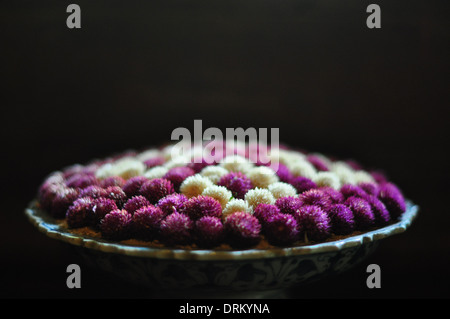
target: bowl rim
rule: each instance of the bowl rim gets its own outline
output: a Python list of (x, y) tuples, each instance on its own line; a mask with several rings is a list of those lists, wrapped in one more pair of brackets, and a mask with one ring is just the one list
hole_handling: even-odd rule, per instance
[(37, 207), (37, 201), (33, 200), (25, 210), (25, 214), (35, 227), (47, 236), (70, 244), (104, 252), (138, 257), (164, 259), (214, 261), (223, 260), (246, 260), (261, 259), (290, 256), (306, 255), (336, 251), (377, 241), (393, 235), (403, 233), (411, 224), (418, 215), (419, 207), (411, 202), (410, 200), (406, 200), (406, 210), (400, 217), (398, 221), (387, 226), (339, 240), (320, 243), (302, 246), (286, 247), (280, 247), (265, 249), (226, 250), (196, 249), (160, 248), (141, 246), (133, 246), (129, 244), (109, 242), (105, 240), (84, 235), (73, 234), (63, 227), (55, 223), (55, 219), (45, 212)]

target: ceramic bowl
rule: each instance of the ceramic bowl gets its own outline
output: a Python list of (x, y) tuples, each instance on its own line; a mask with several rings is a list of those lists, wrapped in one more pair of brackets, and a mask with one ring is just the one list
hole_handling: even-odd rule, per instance
[(328, 275), (344, 272), (362, 261), (374, 251), (382, 239), (404, 232), (411, 224), (418, 213), (418, 206), (407, 200), (407, 210), (396, 223), (379, 229), (336, 241), (321, 243), (307, 246), (261, 250), (253, 249), (234, 251), (193, 250), (140, 247), (108, 242), (97, 238), (75, 235), (55, 223), (54, 219), (44, 212), (38, 209), (33, 201), (26, 210), (26, 214), (31, 222), (42, 232), (50, 237), (67, 243), (74, 247), (90, 264), (123, 279), (142, 285), (166, 291), (180, 291), (185, 290), (217, 293), (259, 291), (280, 289), (321, 279)]

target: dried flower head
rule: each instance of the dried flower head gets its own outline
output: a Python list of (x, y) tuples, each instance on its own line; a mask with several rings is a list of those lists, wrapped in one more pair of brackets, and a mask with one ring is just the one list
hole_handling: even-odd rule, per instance
[(378, 198), (383, 202), (390, 214), (393, 219), (398, 218), (406, 209), (406, 203), (402, 193), (398, 187), (392, 183), (388, 182), (380, 184)]
[(332, 201), (330, 198), (328, 194), (320, 189), (311, 189), (307, 191), (306, 191), (299, 195), (299, 199), (300, 199), (303, 205), (312, 205), (321, 207), (325, 212), (332, 203)]
[(299, 233), (296, 219), (294, 216), (286, 214), (279, 213), (269, 216), (264, 225), (264, 234), (269, 243), (279, 246), (285, 246), (290, 245), (297, 241), (299, 237)]
[(301, 235), (307, 243), (309, 240), (316, 241), (321, 241), (325, 239), (330, 236), (330, 229), (331, 231), (329, 216), (318, 206), (311, 206), (305, 205), (300, 208), (294, 215), (297, 221), (298, 229)]
[(198, 195), (200, 196), (193, 197), (186, 201), (183, 206), (180, 210), (180, 212), (188, 216), (194, 221), (204, 216), (212, 216), (220, 218), (222, 214), (222, 208), (220, 202), (213, 198), (208, 196)]
[(192, 231), (194, 224), (190, 217), (184, 214), (174, 212), (166, 217), (161, 221), (160, 228), (160, 233), (163, 241), (170, 245), (174, 245), (181, 244), (179, 245), (188, 244), (192, 241)]
[(105, 189), (107, 193), (106, 197), (115, 201), (118, 208), (122, 208), (125, 203), (128, 199), (127, 196), (120, 186), (110, 186)]
[(119, 176), (111, 176), (101, 180), (99, 185), (103, 188), (106, 188), (110, 186), (116, 186), (123, 187), (127, 181), (123, 178)]
[(52, 216), (56, 218), (62, 218), (65, 216), (68, 209), (74, 202), (79, 196), (79, 190), (72, 188), (66, 188), (68, 187), (62, 189), (56, 193), (52, 200), (50, 209), (49, 211)]
[(158, 201), (157, 206), (167, 215), (180, 210), (188, 199), (185, 195), (177, 193), (175, 193), (167, 196), (166, 196)]
[(269, 217), (273, 215), (279, 214), (282, 213), (280, 209), (275, 205), (271, 204), (259, 204), (254, 210), (253, 216), (254, 216), (258, 219), (262, 226), (263, 224), (264, 226)]
[(125, 210), (121, 209), (117, 209), (110, 212), (101, 220), (100, 225), (100, 230), (103, 237), (112, 240), (116, 241), (126, 239), (130, 234), (130, 230), (132, 223), (132, 215)]
[(354, 229), (354, 224), (355, 224), (352, 210), (344, 204), (335, 204), (328, 208), (328, 215), (330, 219), (331, 228), (332, 232), (338, 235), (343, 235), (350, 234)]
[(196, 244), (200, 247), (205, 248), (211, 248), (216, 246), (220, 244), (224, 237), (224, 227), (222, 222), (220, 218), (212, 216), (203, 216), (195, 222), (194, 231), (194, 235)]
[(224, 168), (220, 166), (214, 166), (210, 165), (212, 166), (207, 166), (202, 169), (199, 174), (202, 176), (209, 178), (213, 183), (218, 183), (222, 177), (228, 174), (229, 172)]
[(261, 226), (257, 218), (248, 213), (242, 212), (236, 212), (226, 217), (224, 224), (225, 231), (227, 235), (227, 239), (229, 243), (232, 247), (239, 248), (246, 248), (256, 244), (260, 241), (260, 236)]
[(203, 196), (206, 196), (211, 197), (217, 200), (221, 205), (222, 209), (225, 208), (225, 207), (228, 202), (232, 197), (232, 193), (227, 188), (223, 186), (214, 185), (206, 188), (205, 189), (202, 193)]
[(310, 179), (306, 177), (300, 176), (296, 176), (298, 177), (293, 177), (290, 182), (292, 186), (296, 189), (299, 194), (314, 188), (317, 188), (317, 185)]
[(359, 230), (364, 230), (374, 225), (375, 221), (375, 217), (370, 204), (364, 199), (356, 196), (351, 196), (345, 201), (345, 205), (347, 205), (352, 211), (354, 216), (355, 224), (355, 228)]
[(94, 222), (93, 224), (95, 227), (99, 226), (100, 221), (104, 218), (104, 216), (113, 210), (119, 209), (118, 208), (115, 201), (111, 199), (100, 197), (101, 198), (94, 199), (93, 204), (92, 210), (94, 214)]
[(295, 196), (288, 196), (286, 197), (282, 197), (277, 199), (275, 203), (275, 205), (279, 208), (282, 213), (287, 214), (293, 215), (302, 205), (302, 202), (299, 197)]
[(196, 174), (187, 178), (186, 178), (180, 186), (180, 192), (189, 198), (197, 196), (202, 194), (203, 190), (209, 186), (215, 185), (211, 182), (211, 180), (206, 177), (202, 176), (198, 174)]
[(129, 213), (132, 215), (136, 212), (135, 211), (144, 206), (147, 206), (151, 204), (144, 196), (140, 195), (136, 195), (127, 200), (127, 202), (123, 205), (123, 209), (124, 209)]
[(148, 205), (141, 207), (135, 211), (132, 217), (132, 224), (134, 236), (140, 239), (145, 240), (152, 240), (158, 237), (159, 233), (160, 226), (162, 221), (166, 215), (160, 208), (152, 205)]
[(95, 216), (93, 211), (94, 203), (94, 199), (88, 197), (84, 197), (78, 199), (67, 209), (66, 218), (67, 223), (70, 228), (77, 228), (92, 225), (95, 220)]
[(162, 178), (156, 178), (158, 179), (153, 179), (143, 183), (140, 189), (140, 195), (141, 195), (148, 199), (151, 204), (155, 204), (161, 199), (168, 195), (175, 193), (174, 187), (172, 182), (166, 179)]
[(293, 196), (297, 196), (297, 190), (290, 184), (283, 182), (276, 182), (268, 186), (268, 190), (271, 192), (275, 199), (277, 199), (283, 197)]
[(66, 186), (70, 188), (79, 188), (81, 189), (91, 185), (99, 185), (99, 180), (94, 176), (95, 175), (78, 173), (73, 175), (66, 180)]
[(179, 188), (182, 183), (187, 177), (192, 176), (195, 174), (194, 170), (186, 166), (177, 166), (179, 167), (174, 167), (170, 169), (169, 170), (163, 177), (164, 178), (170, 181), (171, 181), (174, 186), (175, 191), (179, 192)]
[(244, 174), (240, 172), (231, 172), (221, 177), (217, 184), (225, 187), (231, 191), (234, 198), (244, 199), (245, 195), (249, 190), (253, 188), (252, 181)]
[(249, 206), (253, 209), (258, 205), (263, 203), (266, 204), (274, 204), (276, 200), (270, 191), (266, 189), (255, 188), (248, 191), (245, 195), (244, 199), (248, 202)]
[(122, 188), (128, 198), (130, 198), (134, 196), (140, 195), (140, 189), (144, 183), (148, 181), (147, 177), (141, 176), (136, 176), (131, 178), (126, 181)]
[(262, 188), (266, 188), (271, 184), (275, 183), (279, 181), (279, 179), (274, 170), (266, 166), (259, 166), (252, 168), (247, 174), (248, 177), (251, 181), (253, 186), (256, 187)]
[(247, 201), (246, 201), (242, 199), (232, 199), (226, 204), (225, 208), (222, 211), (222, 219), (224, 219), (229, 215), (235, 212), (244, 212), (252, 214), (253, 212)]

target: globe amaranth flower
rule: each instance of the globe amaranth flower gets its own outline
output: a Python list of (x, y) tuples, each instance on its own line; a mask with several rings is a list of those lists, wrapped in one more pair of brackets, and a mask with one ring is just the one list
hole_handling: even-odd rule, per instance
[(299, 237), (299, 233), (296, 219), (294, 216), (286, 214), (278, 213), (279, 214), (274, 214), (268, 217), (264, 225), (263, 230), (265, 236), (269, 243), (279, 246), (283, 246), (290, 245), (297, 241)]
[(180, 186), (180, 192), (189, 198), (201, 195), (204, 189), (210, 186), (214, 185), (210, 179), (199, 174), (194, 175), (186, 178)]
[(386, 207), (381, 200), (379, 200), (376, 196), (372, 195), (367, 195), (365, 199), (371, 206), (375, 219), (375, 224), (379, 226), (381, 226), (385, 225), (390, 221), (391, 217)]
[(316, 188), (317, 188), (317, 184), (315, 183), (310, 179), (306, 177), (302, 176), (296, 176), (291, 179), (290, 183), (297, 191), (300, 194), (311, 189)]
[(279, 181), (279, 179), (274, 170), (266, 166), (258, 166), (253, 168), (248, 171), (247, 176), (251, 181), (253, 187), (266, 188), (271, 184), (275, 183)]
[(232, 192), (234, 198), (244, 199), (246, 193), (253, 188), (252, 182), (244, 173), (240, 172), (230, 172), (222, 177), (217, 184), (220, 186), (224, 186)]
[(130, 235), (130, 230), (132, 223), (132, 215), (123, 209), (118, 209), (110, 212), (101, 220), (100, 225), (100, 230), (103, 237), (107, 239), (114, 240), (120, 240), (127, 239)]
[(246, 248), (256, 244), (260, 241), (260, 236), (261, 226), (257, 218), (248, 213), (242, 212), (236, 212), (226, 217), (224, 223), (225, 231), (227, 235), (227, 239), (229, 243), (232, 247), (239, 248)]
[(341, 187), (340, 191), (346, 199), (353, 196), (364, 198), (367, 196), (367, 193), (360, 187), (356, 185), (349, 184), (345, 184)]
[(66, 216), (66, 220), (69, 228), (77, 228), (91, 225), (95, 222), (95, 217), (93, 209), (94, 205), (94, 199), (87, 197), (83, 197), (74, 201), (72, 205), (67, 209)]
[(183, 204), (183, 206), (180, 210), (181, 213), (185, 214), (190, 217), (194, 222), (204, 216), (212, 216), (220, 218), (222, 214), (222, 207), (219, 201), (211, 197), (207, 196), (199, 195), (191, 198)]
[(52, 203), (57, 194), (61, 192), (68, 187), (64, 186), (66, 185), (58, 184), (48, 184), (41, 186), (41, 187), (39, 191), (38, 197), (41, 208), (49, 212), (50, 212)]
[(232, 197), (232, 193), (228, 189), (223, 186), (214, 185), (206, 188), (205, 189), (202, 193), (203, 196), (206, 196), (211, 197), (217, 200), (221, 205), (222, 209), (225, 208), (225, 207), (228, 202)]
[(300, 236), (304, 238), (307, 243), (309, 240), (316, 241), (321, 241), (325, 239), (330, 236), (331, 225), (330, 224), (330, 220), (326, 212), (322, 210), (322, 208), (318, 206), (312, 206), (304, 205), (293, 215), (296, 219)]
[(147, 177), (141, 176), (136, 176), (131, 178), (126, 181), (122, 188), (126, 195), (130, 198), (134, 196), (140, 195), (140, 189), (144, 183), (148, 181)]
[(377, 184), (373, 182), (362, 182), (364, 183), (359, 183), (358, 186), (368, 194), (370, 195), (377, 196), (379, 192), (379, 188)]
[(158, 157), (154, 157), (144, 160), (143, 162), (147, 169), (153, 168), (154, 167), (163, 165), (165, 163), (165, 159), (161, 156), (156, 156)]
[(268, 186), (268, 190), (271, 192), (275, 199), (277, 199), (283, 197), (293, 196), (297, 196), (297, 192), (295, 188), (290, 184), (283, 182), (277, 182), (273, 183)]
[(380, 184), (378, 198), (383, 202), (390, 214), (393, 219), (398, 218), (406, 209), (406, 203), (402, 193), (397, 186), (389, 182)]
[(222, 211), (222, 219), (224, 219), (229, 215), (235, 212), (246, 212), (251, 214), (253, 213), (252, 209), (246, 201), (242, 199), (232, 199), (226, 204), (225, 208)]
[(278, 177), (281, 182), (290, 183), (291, 179), (293, 178), (293, 174), (290, 171), (287, 166), (281, 163), (277, 163), (275, 171)]
[(351, 209), (347, 206), (343, 204), (334, 204), (329, 207), (327, 212), (330, 219), (331, 231), (337, 235), (346, 235), (351, 233), (354, 229), (355, 223), (353, 213)]
[(186, 166), (177, 166), (170, 169), (169, 170), (169, 171), (162, 177), (172, 182), (174, 188), (178, 193), (181, 184), (187, 177), (192, 176), (196, 173), (195, 172), (194, 170)]
[(314, 166), (316, 170), (321, 171), (328, 171), (328, 167), (325, 161), (318, 156), (314, 155), (311, 154), (306, 157), (309, 163), (310, 163)]
[(94, 214), (94, 221), (93, 225), (96, 227), (99, 226), (100, 221), (104, 218), (104, 216), (113, 210), (119, 209), (118, 208), (115, 201), (111, 199), (101, 197), (93, 200), (93, 205), (92, 210)]
[(115, 201), (118, 208), (122, 208), (125, 203), (128, 199), (127, 195), (125, 193), (120, 186), (110, 186), (105, 189), (107, 194), (105, 197), (111, 199)]
[(90, 197), (96, 199), (94, 198), (106, 197), (107, 195), (107, 191), (103, 188), (97, 185), (90, 185), (85, 188), (80, 190), (79, 195), (79, 197)]
[(332, 204), (332, 202), (328, 194), (320, 189), (311, 189), (307, 191), (306, 191), (299, 195), (299, 199), (301, 200), (303, 206), (304, 205), (312, 205), (321, 207), (322, 209), (326, 211), (328, 207)]
[(211, 163), (207, 163), (209, 162), (204, 158), (200, 158), (200, 159), (197, 158), (195, 159), (189, 163), (188, 162), (187, 167), (191, 168), (196, 174), (199, 173), (205, 168), (211, 165)]
[(144, 196), (149, 200), (151, 204), (155, 204), (161, 199), (168, 195), (175, 193), (174, 187), (172, 182), (166, 179), (162, 178), (156, 178), (158, 179), (153, 179), (146, 182), (141, 186), (140, 191), (140, 195)]
[(217, 184), (223, 176), (227, 175), (229, 172), (224, 168), (220, 166), (214, 166), (210, 165), (212, 166), (207, 166), (200, 171), (199, 174), (204, 177), (206, 177), (212, 181), (212, 182)]
[(224, 237), (224, 226), (221, 219), (217, 217), (211, 216), (203, 216), (195, 222), (194, 235), (195, 241), (198, 246), (202, 248), (211, 248), (216, 246), (220, 244)]
[(109, 176), (111, 177), (107, 177), (99, 182), (100, 187), (105, 188), (112, 186), (116, 186), (123, 187), (127, 181), (123, 178), (119, 176)]
[(282, 213), (287, 214), (293, 215), (302, 205), (302, 202), (299, 197), (295, 196), (288, 196), (286, 197), (282, 197), (277, 199), (275, 203), (275, 205), (279, 208)]
[(248, 202), (249, 206), (253, 209), (257, 206), (262, 203), (267, 204), (274, 204), (276, 201), (275, 197), (272, 194), (269, 190), (265, 189), (256, 188), (248, 191), (245, 195), (244, 199)]
[(364, 230), (374, 225), (375, 221), (375, 217), (370, 204), (364, 199), (360, 197), (355, 196), (351, 196), (344, 202), (352, 211), (354, 216), (355, 224), (355, 228), (358, 230)]
[(147, 206), (151, 204), (145, 197), (141, 195), (136, 195), (138, 196), (134, 196), (127, 200), (123, 207), (126, 211), (132, 215), (136, 212), (135, 211), (144, 206)]
[(168, 195), (161, 199), (160, 199), (156, 205), (157, 206), (167, 215), (180, 210), (188, 199), (185, 195), (177, 193), (173, 193), (173, 194)]
[(160, 228), (160, 232), (163, 242), (164, 240), (167, 244), (174, 245), (181, 244), (179, 245), (188, 244), (192, 241), (192, 231), (194, 224), (190, 217), (184, 214), (174, 212), (166, 217), (161, 221)]
[(254, 216), (259, 220), (260, 224), (264, 227), (265, 224), (268, 219), (273, 215), (280, 214), (281, 212), (279, 208), (276, 205), (272, 204), (266, 204), (262, 203), (257, 206), (254, 210), (253, 215)]
[(73, 175), (69, 178), (66, 181), (66, 186), (72, 188), (84, 188), (91, 185), (99, 185), (99, 180), (94, 176), (95, 175), (78, 173)]
[(166, 215), (160, 208), (153, 205), (149, 205), (138, 208), (132, 216), (132, 221), (133, 233), (137, 238), (145, 240), (151, 240), (157, 238), (159, 234), (160, 226), (162, 221)]
[(345, 198), (343, 194), (338, 190), (331, 187), (319, 187), (320, 190), (328, 195), (332, 203), (335, 204), (343, 203), (345, 200)]
[(316, 174), (313, 180), (314, 184), (315, 182), (318, 187), (330, 187), (337, 190), (341, 188), (341, 183), (340, 179), (338, 175), (332, 172), (325, 172), (321, 171)]
[(67, 210), (79, 196), (79, 192), (78, 189), (71, 188), (67, 188), (62, 189), (56, 193), (52, 200), (51, 206), (49, 212), (53, 217), (58, 218), (62, 218), (66, 215)]

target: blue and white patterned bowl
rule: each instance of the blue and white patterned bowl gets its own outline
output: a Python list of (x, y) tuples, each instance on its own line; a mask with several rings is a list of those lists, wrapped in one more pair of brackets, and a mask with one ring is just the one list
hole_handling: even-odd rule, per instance
[(418, 214), (418, 207), (408, 201), (406, 211), (397, 222), (386, 227), (336, 241), (322, 243), (306, 246), (283, 248), (273, 248), (265, 250), (253, 249), (234, 251), (193, 250), (141, 247), (109, 242), (101, 239), (73, 234), (58, 224), (46, 213), (36, 208), (36, 203), (32, 202), (26, 210), (26, 214), (31, 222), (42, 232), (51, 238), (57, 239), (70, 244), (91, 264), (120, 278), (155, 289), (167, 291), (176, 291), (185, 290), (218, 293), (256, 291), (280, 289), (316, 280), (328, 275), (340, 273), (349, 269), (364, 259), (376, 249), (381, 239), (404, 232), (411, 224)]

